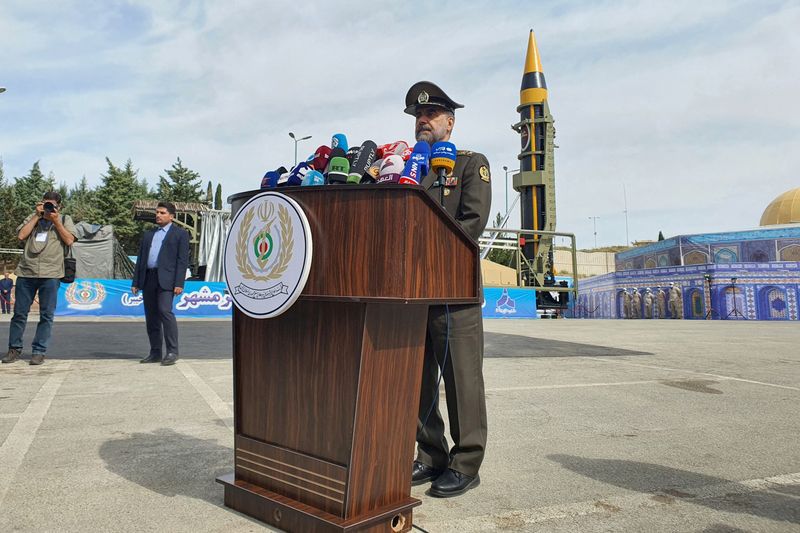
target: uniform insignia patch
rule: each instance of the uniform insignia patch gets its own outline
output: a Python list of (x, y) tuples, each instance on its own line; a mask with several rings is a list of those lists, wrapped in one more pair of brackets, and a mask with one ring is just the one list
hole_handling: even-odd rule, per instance
[(445, 186), (448, 187), (452, 187), (457, 186), (459, 177), (455, 176), (447, 176), (445, 180)]
[(490, 182), (490, 175), (489, 170), (487, 166), (484, 165), (480, 167), (479, 171), (480, 177), (483, 181), (488, 182)]
[(418, 99), (417, 99), (419, 104), (424, 104), (428, 102), (429, 98), (429, 96), (427, 92), (423, 91), (418, 95)]
[(452, 191), (448, 188), (445, 188), (443, 192), (444, 196), (449, 196), (451, 192)]

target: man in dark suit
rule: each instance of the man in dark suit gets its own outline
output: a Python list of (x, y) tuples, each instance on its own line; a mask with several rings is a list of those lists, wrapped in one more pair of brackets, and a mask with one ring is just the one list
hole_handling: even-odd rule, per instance
[[(156, 228), (146, 233), (141, 243), (132, 284), (132, 291), (135, 296), (141, 288), (143, 294), (147, 331), (150, 343), (150, 354), (139, 362), (144, 363), (161, 362), (162, 365), (173, 365), (179, 357), (177, 321), (172, 310), (173, 298), (183, 292), (186, 271), (189, 259), (189, 233), (173, 223), (176, 211), (174, 204), (167, 202), (159, 202), (156, 209)], [(166, 341), (167, 355), (162, 358), (162, 343)]]
[[(432, 482), (429, 494), (438, 497), (450, 497), (462, 494), (480, 483), (478, 472), (484, 457), (487, 438), (487, 422), (482, 365), (484, 343), (481, 304), (430, 306), (419, 410), (417, 458), (412, 466), (412, 485)], [(443, 194), (444, 208), (475, 241), (479, 238), (488, 221), (491, 202), (490, 165), (483, 154), (465, 150), (458, 150), (454, 171), (446, 177)], [(406, 95), (406, 113), (415, 117), (415, 140), (431, 143), (449, 141), (455, 122), (454, 110), (463, 107), (451, 99), (441, 88), (430, 82), (422, 81), (413, 85)], [(445, 425), (438, 407), (440, 371), (444, 382), (453, 447), (449, 447), (445, 433)], [(439, 203), (440, 191), (436, 186), (436, 174), (432, 171), (421, 180), (421, 186)]]

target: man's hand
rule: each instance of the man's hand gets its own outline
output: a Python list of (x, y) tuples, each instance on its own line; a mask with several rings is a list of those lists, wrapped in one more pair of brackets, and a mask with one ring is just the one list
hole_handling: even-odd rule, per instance
[(134, 295), (134, 296), (138, 294), (139, 289), (137, 287), (133, 286), (131, 287), (131, 291)]
[(57, 208), (52, 211), (48, 212), (44, 212), (43, 218), (50, 221), (57, 226), (61, 224), (61, 220)]
[(183, 292), (183, 288), (179, 287), (175, 287), (174, 289), (174, 293), (176, 296), (181, 294)]
[(39, 201), (35, 206), (35, 210), (38, 216), (42, 217), (44, 213), (43, 202)]

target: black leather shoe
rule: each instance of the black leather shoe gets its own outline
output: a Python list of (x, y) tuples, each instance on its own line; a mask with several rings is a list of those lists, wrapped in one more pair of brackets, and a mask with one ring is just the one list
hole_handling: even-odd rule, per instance
[(174, 365), (175, 363), (178, 359), (178, 354), (170, 353), (168, 353), (166, 357), (161, 361), (161, 365), (164, 366)]
[(21, 358), (22, 353), (22, 349), (13, 348), (9, 348), (7, 354), (2, 358), (1, 363), (12, 363)]
[(147, 356), (147, 357), (140, 360), (140, 363), (157, 363), (162, 361), (160, 360), (162, 360), (160, 355), (155, 355), (151, 354)]
[(428, 492), (431, 496), (443, 498), (446, 498), (460, 495), (480, 484), (480, 479), (478, 475), (472, 477), (449, 468), (433, 482)]
[(412, 466), (412, 486), (415, 486), (423, 484), (433, 480), (440, 476), (443, 472), (442, 470), (426, 465), (425, 464), (415, 460)]

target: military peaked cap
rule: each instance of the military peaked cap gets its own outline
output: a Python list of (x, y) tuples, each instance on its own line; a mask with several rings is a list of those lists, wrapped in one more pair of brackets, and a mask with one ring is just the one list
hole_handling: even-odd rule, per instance
[(405, 113), (415, 116), (417, 106), (438, 106), (446, 109), (452, 112), (459, 108), (463, 108), (464, 106), (452, 100), (443, 90), (433, 83), (428, 81), (421, 81), (414, 84), (409, 90), (406, 95), (405, 101), (406, 105)]

